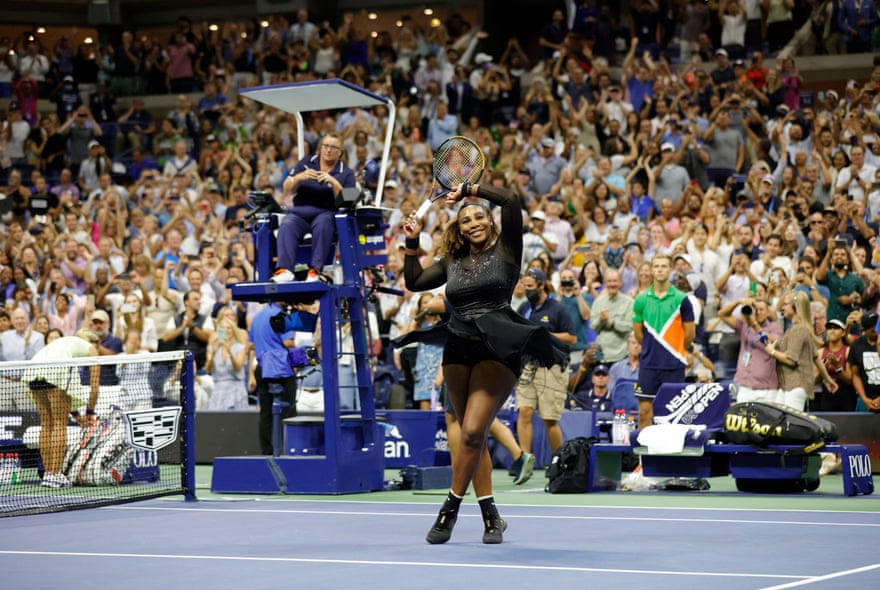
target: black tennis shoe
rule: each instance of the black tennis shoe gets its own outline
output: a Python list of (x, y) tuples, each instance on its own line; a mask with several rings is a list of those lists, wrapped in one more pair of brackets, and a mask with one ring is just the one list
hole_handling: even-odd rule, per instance
[(436, 520), (426, 537), (426, 541), (430, 544), (441, 544), (447, 542), (450, 538), (455, 524), (457, 520), (458, 510), (443, 510), (442, 508)]
[(494, 515), (486, 519), (484, 523), (485, 527), (482, 539), (483, 544), (499, 544), (503, 542), (503, 533), (507, 528), (507, 522), (496, 513)]

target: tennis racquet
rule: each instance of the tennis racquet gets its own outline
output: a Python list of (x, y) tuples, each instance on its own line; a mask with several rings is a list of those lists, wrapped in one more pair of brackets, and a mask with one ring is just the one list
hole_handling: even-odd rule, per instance
[[(484, 153), (474, 141), (466, 137), (460, 136), (453, 136), (444, 141), (438, 148), (435, 153), (432, 165), (432, 184), (428, 199), (421, 204), (415, 215), (418, 220), (424, 218), (433, 203), (444, 197), (457, 186), (465, 182), (474, 183), (480, 180), (485, 168), (486, 162)], [(441, 186), (441, 190), (437, 191), (437, 183)]]

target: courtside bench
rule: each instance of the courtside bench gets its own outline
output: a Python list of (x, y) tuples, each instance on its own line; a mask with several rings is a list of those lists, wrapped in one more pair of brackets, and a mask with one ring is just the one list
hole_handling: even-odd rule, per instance
[(703, 478), (730, 475), (737, 479), (815, 479), (817, 483), (821, 452), (834, 453), (841, 455), (843, 482), (843, 495), (849, 496), (873, 494), (874, 488), (870, 459), (867, 446), (858, 444), (831, 444), (809, 454), (798, 454), (802, 447), (795, 445), (770, 445), (762, 448), (744, 444), (710, 443), (700, 448), (667, 455), (647, 454), (647, 448), (618, 444), (598, 443), (591, 447), (587, 492), (618, 489), (621, 479), (622, 454), (631, 450), (641, 456), (643, 474), (648, 477), (662, 477)]
[(659, 389), (653, 403), (655, 423), (704, 427), (699, 434), (695, 431), (685, 438), (683, 446), (668, 454), (650, 453), (647, 446), (600, 443), (592, 445), (586, 492), (620, 489), (622, 453), (633, 452), (640, 456), (643, 474), (648, 477), (675, 478), (703, 478), (731, 475), (738, 480), (806, 480), (806, 490), (811, 491), (819, 487), (820, 452), (840, 454), (843, 474), (843, 494), (848, 496), (872, 494), (874, 489), (870, 458), (867, 447), (860, 444), (830, 444), (805, 455), (801, 452), (803, 447), (795, 445), (770, 445), (759, 447), (753, 445), (713, 442), (712, 433), (723, 431), (725, 411), (730, 407), (730, 383), (664, 383)]

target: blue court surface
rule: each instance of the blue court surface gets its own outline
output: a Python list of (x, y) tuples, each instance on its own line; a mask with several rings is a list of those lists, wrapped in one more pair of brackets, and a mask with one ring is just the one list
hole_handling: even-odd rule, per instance
[[(408, 491), (403, 501), (372, 501), (368, 495), (326, 499), (217, 498), (188, 503), (173, 498), (88, 510), (0, 519), (0, 585), (10, 589), (146, 588), (155, 589), (233, 588), (372, 589), (498, 588), (585, 589), (655, 588), (766, 589), (870, 589), (880, 587), (880, 504), (872, 497), (841, 506), (836, 498), (824, 498), (830, 509), (746, 508), (742, 497), (717, 495), (713, 502), (737, 507), (687, 507), (688, 496), (603, 494), (553, 497), (558, 504), (547, 506), (543, 492), (519, 494), (519, 504), (498, 504), (509, 525), (503, 545), (482, 545), (482, 527), (472, 495), (467, 499), (449, 545), (428, 546), (423, 539), (436, 514), (443, 494), (417, 496)], [(613, 506), (623, 497), (632, 505)], [(695, 495), (693, 504), (700, 505), (704, 496)], [(785, 498), (776, 497), (774, 504), (786, 505)], [(755, 506), (767, 503), (755, 496)], [(798, 506), (801, 496), (789, 503)]]

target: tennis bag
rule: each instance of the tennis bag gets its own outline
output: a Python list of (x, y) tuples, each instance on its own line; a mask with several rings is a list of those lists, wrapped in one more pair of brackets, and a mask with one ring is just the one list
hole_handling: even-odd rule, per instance
[(96, 486), (101, 485), (115, 485), (123, 482), (131, 465), (135, 450), (126, 441), (125, 417), (120, 411), (114, 410), (107, 419), (102, 420), (82, 429), (82, 439), (69, 445), (63, 462), (63, 472), (74, 485)]
[(804, 448), (796, 452), (811, 453), (819, 449), (826, 444), (837, 440), (838, 436), (835, 424), (825, 419), (789, 407), (782, 404), (762, 402), (741, 402), (733, 405), (726, 411), (724, 437), (729, 443), (761, 445), (777, 444), (786, 445), (800, 445)]
[(549, 480), (545, 487), (545, 493), (585, 493), (587, 488), (587, 482), (590, 466), (590, 448), (599, 440), (594, 437), (577, 437), (566, 441), (554, 454), (547, 473)]

